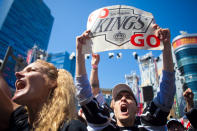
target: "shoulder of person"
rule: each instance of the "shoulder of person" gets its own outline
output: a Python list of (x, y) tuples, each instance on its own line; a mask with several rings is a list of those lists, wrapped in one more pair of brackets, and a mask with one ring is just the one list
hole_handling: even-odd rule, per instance
[(20, 130), (29, 129), (30, 127), (28, 123), (28, 117), (27, 110), (23, 107), (25, 106), (19, 106), (19, 107), (15, 109), (12, 113), (10, 117), (9, 130)]
[(192, 108), (189, 112), (185, 112), (185, 114), (193, 127), (193, 128), (197, 129), (197, 124), (196, 120), (197, 114), (197, 108)]
[(64, 123), (62, 127), (59, 131), (87, 131), (87, 128), (84, 123), (83, 123), (79, 120), (71, 120), (69, 123), (65, 122)]
[(143, 125), (156, 126), (162, 126), (166, 125), (167, 121), (167, 117), (169, 114), (169, 112), (166, 112), (162, 110), (154, 104), (153, 100), (144, 110), (140, 117), (140, 120)]

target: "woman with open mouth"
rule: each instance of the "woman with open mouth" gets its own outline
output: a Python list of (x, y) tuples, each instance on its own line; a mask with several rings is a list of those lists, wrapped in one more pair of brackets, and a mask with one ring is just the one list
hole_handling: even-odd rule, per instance
[[(10, 98), (10, 103), (15, 103), (22, 106), (12, 106), (11, 104), (7, 104), (9, 111), (5, 113), (9, 118), (9, 130), (19, 131), (36, 130), (46, 131), (50, 130), (53, 131), (60, 130), (58, 131), (67, 130), (73, 131), (76, 130), (86, 130), (86, 126), (77, 119), (75, 93), (75, 89), (73, 79), (70, 73), (63, 69), (58, 69), (52, 64), (41, 60), (37, 60), (37, 61), (31, 64), (26, 67), (21, 71), (15, 73), (17, 79), (15, 83), (16, 90), (11, 100)], [(0, 94), (3, 94), (2, 90), (0, 90)], [(3, 101), (1, 98), (0, 103)]]

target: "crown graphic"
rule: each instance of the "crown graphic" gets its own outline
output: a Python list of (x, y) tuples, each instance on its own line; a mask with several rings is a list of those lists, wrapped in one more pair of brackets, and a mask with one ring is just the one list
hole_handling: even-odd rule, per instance
[(115, 33), (113, 37), (116, 41), (124, 41), (124, 40), (126, 37), (127, 36), (123, 33), (119, 32), (117, 33)]

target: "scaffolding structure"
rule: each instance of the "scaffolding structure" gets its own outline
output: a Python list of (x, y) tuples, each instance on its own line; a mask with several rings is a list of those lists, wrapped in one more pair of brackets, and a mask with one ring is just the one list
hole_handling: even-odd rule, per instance
[(41, 49), (35, 44), (32, 49), (28, 50), (26, 62), (29, 64), (32, 63), (38, 59), (45, 60), (46, 61), (48, 56), (47, 52)]
[(139, 82), (139, 77), (135, 74), (137, 73), (132, 73), (129, 75), (125, 75), (126, 84), (127, 84), (131, 87), (134, 94), (138, 103), (140, 103), (141, 102), (140, 97)]
[(141, 92), (141, 88), (139, 88), (139, 77), (135, 74), (137, 73), (132, 73), (131, 71), (131, 74), (127, 75), (125, 75), (126, 84), (127, 84), (131, 87), (134, 94), (136, 98), (138, 105), (138, 110), (139, 108), (138, 113), (138, 115), (141, 115), (143, 111), (143, 102), (144, 104)]
[(156, 60), (157, 61), (152, 54), (152, 52), (150, 52), (144, 55), (145, 56), (137, 57), (138, 64), (139, 64), (141, 83), (141, 88), (149, 86), (152, 86), (153, 88), (153, 92), (154, 96), (156, 96), (158, 85), (159, 87), (159, 81), (157, 68), (157, 64)]

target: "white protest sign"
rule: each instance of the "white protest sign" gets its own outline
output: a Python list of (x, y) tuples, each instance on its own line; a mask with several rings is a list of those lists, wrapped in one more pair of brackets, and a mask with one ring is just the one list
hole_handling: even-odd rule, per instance
[(114, 6), (105, 7), (97, 10), (96, 10), (90, 14), (88, 19), (87, 26), (87, 30), (88, 30), (92, 31), (90, 35), (91, 39), (87, 41), (87, 45), (83, 46), (82, 52), (85, 53), (99, 52), (111, 50), (124, 49), (140, 49), (161, 50), (163, 49), (163, 45), (159, 39), (154, 35), (154, 31), (152, 27), (154, 23), (154, 19), (152, 14), (136, 8), (131, 6), (117, 5)]

